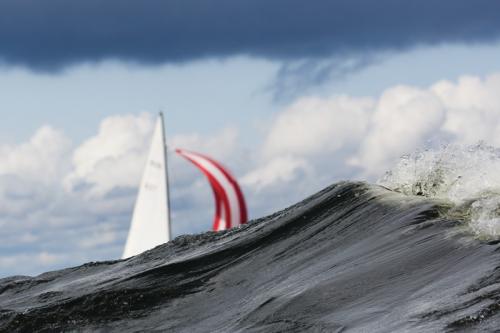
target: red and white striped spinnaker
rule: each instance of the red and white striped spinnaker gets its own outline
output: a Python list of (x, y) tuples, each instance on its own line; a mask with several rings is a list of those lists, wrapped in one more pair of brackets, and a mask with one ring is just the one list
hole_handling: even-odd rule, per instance
[(230, 173), (230, 172), (219, 163), (204, 155), (176, 148), (176, 152), (191, 162), (202, 171), (209, 181), (214, 193), (216, 206), (215, 215), (213, 226), (213, 230), (217, 231), (224, 230), (243, 224), (247, 223), (247, 209), (243, 194), (235, 178)]

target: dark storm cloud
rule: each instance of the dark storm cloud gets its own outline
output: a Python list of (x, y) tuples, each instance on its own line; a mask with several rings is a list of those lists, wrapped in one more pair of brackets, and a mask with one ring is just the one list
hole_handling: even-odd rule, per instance
[(287, 60), (322, 58), (349, 54), (365, 55), (374, 51), (399, 49), (421, 44), (433, 44), (443, 42), (479, 42), (495, 39), (500, 33), (500, 1), (486, 0), (421, 0), (417, 1), (383, 0), (137, 0), (0, 0), (0, 58), (9, 63), (16, 63), (39, 69), (56, 69), (71, 63), (115, 58), (143, 63), (177, 62), (212, 56), (221, 57), (240, 54)]

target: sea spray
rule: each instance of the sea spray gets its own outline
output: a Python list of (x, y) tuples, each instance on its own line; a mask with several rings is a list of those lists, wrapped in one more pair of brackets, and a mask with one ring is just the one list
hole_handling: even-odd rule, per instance
[(436, 149), (419, 150), (414, 153), (402, 157), (396, 167), (385, 174), (378, 182), (381, 185), (396, 191), (409, 195), (416, 195), (447, 200), (455, 207), (450, 212), (459, 212), (467, 221), (472, 231), (481, 238), (494, 239), (500, 238), (500, 150), (481, 142), (472, 146), (464, 146), (453, 144), (443, 145)]

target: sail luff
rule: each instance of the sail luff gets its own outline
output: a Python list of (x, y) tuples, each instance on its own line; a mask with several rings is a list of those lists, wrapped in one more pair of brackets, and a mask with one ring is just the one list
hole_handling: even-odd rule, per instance
[(159, 114), (161, 121), (162, 135), (162, 139), (164, 147), (164, 164), (166, 193), (167, 217), (167, 241), (171, 240), (171, 223), (170, 200), (169, 180), (168, 171), (168, 148), (166, 140), (165, 126), (164, 115), (161, 111)]

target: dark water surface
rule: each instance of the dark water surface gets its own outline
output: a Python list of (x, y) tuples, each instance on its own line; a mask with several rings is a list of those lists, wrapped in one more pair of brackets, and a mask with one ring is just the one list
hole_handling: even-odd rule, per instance
[(4, 332), (29, 331), (85, 331), (256, 332), (379, 332), (494, 331), (500, 329), (500, 245), (496, 242), (479, 241), (469, 234), (463, 223), (441, 217), (446, 208), (436, 201), (404, 196), (370, 184), (345, 182), (336, 184), (292, 207), (274, 215), (254, 222), (238, 230), (182, 237), (129, 260), (93, 263), (31, 277), (11, 277), (0, 280), (0, 330)]

